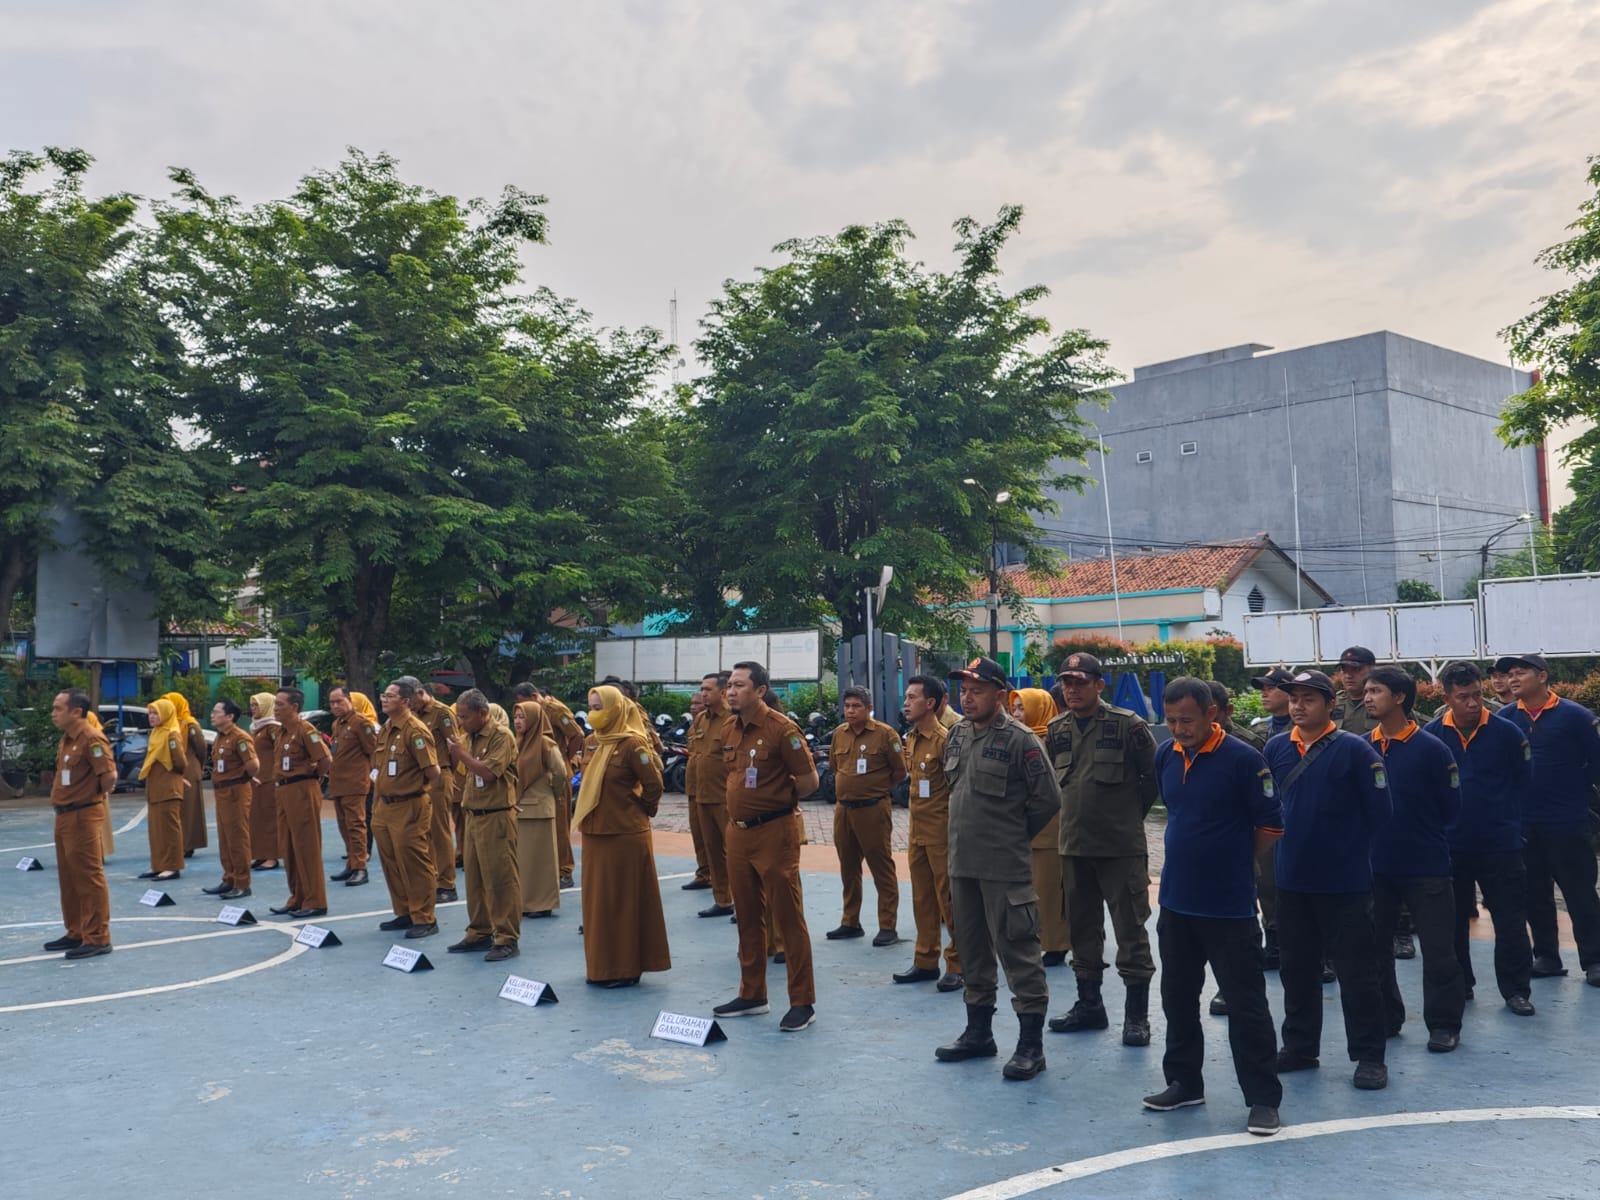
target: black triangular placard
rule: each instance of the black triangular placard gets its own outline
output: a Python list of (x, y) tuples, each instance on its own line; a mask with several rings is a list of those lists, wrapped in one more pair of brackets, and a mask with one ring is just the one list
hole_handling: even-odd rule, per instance
[(710, 1044), (727, 1040), (727, 1036), (717, 1021), (713, 1020), (709, 1029), (705, 1040), (705, 1044)]
[(413, 973), (418, 971), (434, 969), (433, 965), (425, 954), (419, 954), (418, 959), (408, 973)]
[(537, 1002), (538, 1004), (549, 1003), (559, 1003), (559, 999), (551, 986), (546, 984)]
[[(44, 867), (41, 861), (36, 858), (30, 858), (26, 857), (19, 861), (18, 868), (25, 871), (43, 871)], [(29, 865), (23, 866), (24, 861)]]

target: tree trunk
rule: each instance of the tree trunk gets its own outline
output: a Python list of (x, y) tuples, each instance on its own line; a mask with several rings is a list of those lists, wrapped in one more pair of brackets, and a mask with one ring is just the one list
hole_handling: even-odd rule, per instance
[(32, 556), (26, 552), (22, 539), (14, 537), (5, 541), (0, 547), (0, 637), (10, 632), (9, 622), (17, 588), (32, 570), (33, 562)]
[(472, 671), (475, 687), (492, 700), (499, 702), (499, 688), (493, 674), (493, 662), (497, 656), (497, 647), (476, 647), (465, 650), (464, 655)]
[(396, 570), (392, 565), (367, 561), (359, 567), (350, 585), (350, 611), (336, 620), (336, 638), (350, 689), (376, 696), (376, 665), (386, 634)]

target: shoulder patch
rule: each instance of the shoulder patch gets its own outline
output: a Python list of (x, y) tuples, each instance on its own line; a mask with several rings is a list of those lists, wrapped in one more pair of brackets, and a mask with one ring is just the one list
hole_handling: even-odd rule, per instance
[(1387, 789), (1387, 778), (1384, 766), (1381, 762), (1374, 762), (1369, 764), (1374, 774), (1374, 783), (1377, 788), (1382, 789)]
[(320, 735), (318, 731), (313, 728), (308, 735), (308, 740), (313, 744), (317, 744), (320, 740)]
[(1275, 783), (1270, 769), (1263, 768), (1257, 772), (1262, 781), (1263, 796), (1270, 799), (1275, 797)]
[(1449, 765), (1448, 769), (1449, 779), (1449, 786), (1453, 789), (1459, 789), (1459, 773), (1458, 766), (1452, 761)]
[(799, 750), (802, 745), (802, 741), (799, 735), (795, 734), (791, 734), (788, 740), (791, 748)]
[(425, 744), (425, 739), (419, 735), (418, 737), (414, 738), (414, 747), (418, 749), (424, 748)]
[(1531, 743), (1524, 739), (1522, 743), (1523, 756), (1526, 761), (1531, 761), (1532, 757), (1531, 747)]
[(1046, 769), (1043, 753), (1037, 746), (1031, 746), (1024, 750), (1023, 756), (1024, 768), (1028, 776), (1035, 777), (1042, 775)]
[(103, 752), (102, 747), (97, 744), (91, 748), (91, 755), (94, 757), (103, 757)]
[(641, 749), (638, 754), (640, 762), (648, 765), (652, 758), (647, 750)]

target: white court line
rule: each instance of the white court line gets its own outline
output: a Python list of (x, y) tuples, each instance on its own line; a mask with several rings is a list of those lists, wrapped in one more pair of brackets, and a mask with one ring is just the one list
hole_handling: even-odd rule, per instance
[[(148, 813), (148, 804), (142, 804), (138, 812), (122, 826), (114, 830), (113, 834), (121, 834), (129, 832), (145, 819)], [(54, 840), (50, 842), (23, 846), (5, 847), (0, 847), (0, 854), (33, 849), (48, 849), (54, 847)]]
[(1520, 1108), (1449, 1110), (1387, 1114), (1286, 1126), (1274, 1137), (1261, 1137), (1244, 1133), (1180, 1140), (1127, 1149), (1025, 1173), (951, 1196), (946, 1200), (1010, 1200), (1068, 1182), (1143, 1163), (1246, 1146), (1269, 1147), (1276, 1143), (1380, 1128), (1523, 1120), (1600, 1119), (1600, 1106), (1537, 1106)]

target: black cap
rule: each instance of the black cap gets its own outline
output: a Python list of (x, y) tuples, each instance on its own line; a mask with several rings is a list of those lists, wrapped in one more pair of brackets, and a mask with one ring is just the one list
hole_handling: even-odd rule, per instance
[(1352, 663), (1370, 666), (1376, 665), (1377, 660), (1373, 651), (1363, 646), (1355, 645), (1344, 650), (1339, 657), (1339, 664)]
[(965, 668), (955, 670), (949, 673), (948, 678), (989, 683), (1004, 689), (1010, 687), (1010, 682), (1000, 664), (991, 658), (977, 657), (970, 661)]
[(1515, 667), (1520, 666), (1537, 671), (1548, 672), (1548, 666), (1544, 657), (1537, 654), (1525, 654), (1527, 655), (1503, 656), (1494, 662), (1492, 670), (1496, 672), (1506, 672)]
[(1103, 669), (1099, 659), (1094, 655), (1086, 653), (1073, 653), (1066, 658), (1058, 669), (1058, 677), (1074, 675), (1090, 678), (1099, 678), (1103, 676)]
[(1290, 689), (1299, 687), (1317, 690), (1330, 699), (1335, 698), (1337, 693), (1333, 681), (1323, 672), (1315, 670), (1306, 670), (1294, 673), (1283, 687)]
[(1252, 678), (1251, 683), (1253, 688), (1260, 690), (1270, 686), (1282, 689), (1290, 685), (1294, 677), (1292, 672), (1282, 667), (1275, 667), (1263, 675)]

